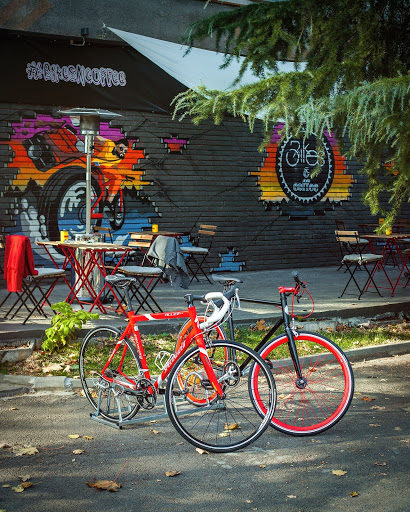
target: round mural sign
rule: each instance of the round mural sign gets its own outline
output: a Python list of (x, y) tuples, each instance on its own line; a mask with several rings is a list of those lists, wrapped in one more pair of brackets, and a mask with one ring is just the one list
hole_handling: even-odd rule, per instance
[[(276, 168), (278, 179), (283, 192), (293, 201), (304, 203), (313, 203), (321, 200), (328, 192), (332, 184), (334, 176), (334, 159), (332, 149), (328, 139), (324, 136), (324, 151), (319, 153), (316, 148), (316, 137), (311, 135), (305, 139), (300, 139), (290, 138), (283, 142), (278, 149)], [(312, 178), (312, 174), (319, 163), (322, 171)]]

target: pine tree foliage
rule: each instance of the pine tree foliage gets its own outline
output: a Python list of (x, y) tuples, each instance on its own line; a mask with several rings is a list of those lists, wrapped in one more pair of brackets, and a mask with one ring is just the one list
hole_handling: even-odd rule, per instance
[[(282, 136), (315, 133), (319, 138), (325, 129), (335, 131), (342, 141), (347, 134), (350, 144), (346, 148), (346, 156), (361, 159), (368, 186), (364, 199), (375, 215), (381, 212), (386, 218), (384, 228), (392, 224), (403, 202), (410, 200), (410, 123), (409, 100), (410, 87), (409, 70), (410, 13), (409, 0), (285, 0), (269, 3), (258, 3), (223, 12), (194, 23), (187, 32), (185, 42), (191, 46), (211, 35), (215, 40), (216, 50), (225, 52), (225, 66), (241, 54), (245, 58), (238, 77), (249, 67), (260, 77), (255, 83), (228, 92), (209, 90), (202, 87), (184, 92), (175, 99), (175, 116), (191, 116), (195, 123), (211, 118), (219, 124), (226, 115), (240, 116), (253, 130), (256, 119), (262, 118), (267, 142), (274, 125), (279, 121), (285, 122)], [(295, 72), (278, 73), (277, 60), (291, 60), (295, 62)], [(387, 191), (390, 204), (387, 212), (382, 209), (380, 200)]]

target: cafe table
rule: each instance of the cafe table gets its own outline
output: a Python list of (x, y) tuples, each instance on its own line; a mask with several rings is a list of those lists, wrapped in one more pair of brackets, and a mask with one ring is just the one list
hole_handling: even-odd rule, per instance
[[(122, 262), (129, 252), (133, 250), (132, 247), (111, 243), (102, 242), (76, 241), (37, 241), (38, 245), (44, 247), (56, 267), (60, 268), (49, 249), (51, 247), (58, 249), (63, 253), (64, 259), (61, 268), (66, 269), (70, 264), (74, 272), (75, 277), (70, 284), (66, 279), (66, 282), (70, 290), (65, 302), (72, 304), (76, 300), (83, 308), (83, 304), (88, 304), (90, 313), (96, 306), (103, 314), (107, 313), (107, 306), (103, 305), (102, 298), (108, 286), (121, 311), (126, 314), (120, 297), (112, 286), (104, 280), (104, 284), (100, 290), (95, 290), (92, 280), (96, 268), (104, 279), (107, 275), (107, 268), (104, 263), (104, 254), (108, 252), (115, 252), (119, 254), (118, 261), (115, 266), (109, 268), (109, 273), (114, 274), (120, 266)], [(79, 290), (83, 288), (89, 294), (90, 300), (86, 302), (79, 295)]]
[[(377, 254), (374, 245), (374, 241), (385, 241), (382, 252), (383, 258), (377, 265), (376, 270), (383, 270), (388, 280), (390, 286), (385, 288), (391, 290), (391, 297), (394, 293), (404, 271), (409, 272), (409, 264), (407, 256), (402, 253), (400, 243), (405, 239), (410, 240), (410, 234), (401, 233), (381, 234), (371, 234), (364, 234), (360, 236), (368, 241), (370, 248), (374, 254)], [(388, 274), (387, 263), (390, 257), (399, 268), (399, 273), (396, 280), (392, 280)]]

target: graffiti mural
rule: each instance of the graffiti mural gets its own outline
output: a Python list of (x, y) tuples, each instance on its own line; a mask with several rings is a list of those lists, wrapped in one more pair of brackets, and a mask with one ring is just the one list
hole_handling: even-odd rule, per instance
[[(56, 118), (38, 114), (36, 118), (25, 118), (18, 122), (12, 124), (13, 134), (10, 141), (0, 143), (9, 145), (13, 153), (12, 160), (8, 165), (9, 172), (14, 170), (10, 186), (5, 194), (15, 200), (14, 219), (16, 223), (16, 232), (22, 232), (36, 240), (59, 240), (61, 230), (67, 230), (72, 238), (85, 230), (86, 160), (84, 152), (84, 139), (79, 133), (79, 119), (71, 117)], [(138, 170), (138, 165), (145, 158), (144, 150), (136, 147), (138, 140), (125, 138), (119, 128), (111, 128), (107, 122), (100, 125), (100, 134), (95, 137), (92, 160), (92, 198), (91, 225), (112, 227), (115, 242), (122, 242), (128, 237), (128, 230), (137, 230), (150, 225), (148, 217), (156, 217), (153, 207), (149, 212), (140, 210), (137, 191), (149, 183), (141, 180), (142, 170)]]
[[(333, 135), (325, 132), (323, 152), (318, 152), (316, 145), (316, 139), (314, 135), (309, 136), (306, 140), (289, 137), (281, 143), (280, 131), (284, 125), (280, 123), (276, 126), (271, 139), (271, 143), (265, 148), (268, 155), (265, 159), (264, 164), (258, 171), (251, 173), (258, 176), (262, 194), (260, 199), (267, 202), (291, 201), (301, 204), (310, 204), (322, 201), (341, 201), (350, 199), (350, 188), (354, 181), (353, 177), (347, 173), (346, 160), (340, 153), (340, 149)], [(316, 175), (313, 172), (319, 165), (321, 172)]]

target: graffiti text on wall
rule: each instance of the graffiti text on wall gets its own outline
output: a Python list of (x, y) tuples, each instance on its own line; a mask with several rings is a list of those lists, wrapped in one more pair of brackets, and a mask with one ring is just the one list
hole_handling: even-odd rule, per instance
[(82, 85), (91, 84), (104, 87), (120, 86), (124, 87), (127, 84), (125, 72), (103, 67), (95, 68), (86, 67), (79, 64), (75, 65), (61, 66), (57, 64), (51, 64), (47, 62), (37, 62), (33, 61), (27, 64), (26, 69), (27, 76), (29, 80), (41, 80), (50, 81), (56, 83), (60, 81), (77, 83)]
[[(311, 135), (306, 139), (296, 139), (291, 137), (281, 143), (280, 131), (283, 125), (278, 123), (271, 138), (271, 143), (266, 148), (268, 155), (265, 159), (264, 166), (257, 172), (251, 173), (258, 176), (262, 194), (260, 199), (264, 201), (279, 202), (283, 200), (304, 204), (309, 204), (325, 200), (336, 201), (347, 200), (350, 196), (350, 187), (354, 181), (351, 175), (346, 174), (346, 160), (342, 155), (333, 134), (325, 133), (323, 151), (317, 151), (315, 135)], [(322, 169), (317, 175), (313, 173), (318, 166)]]

